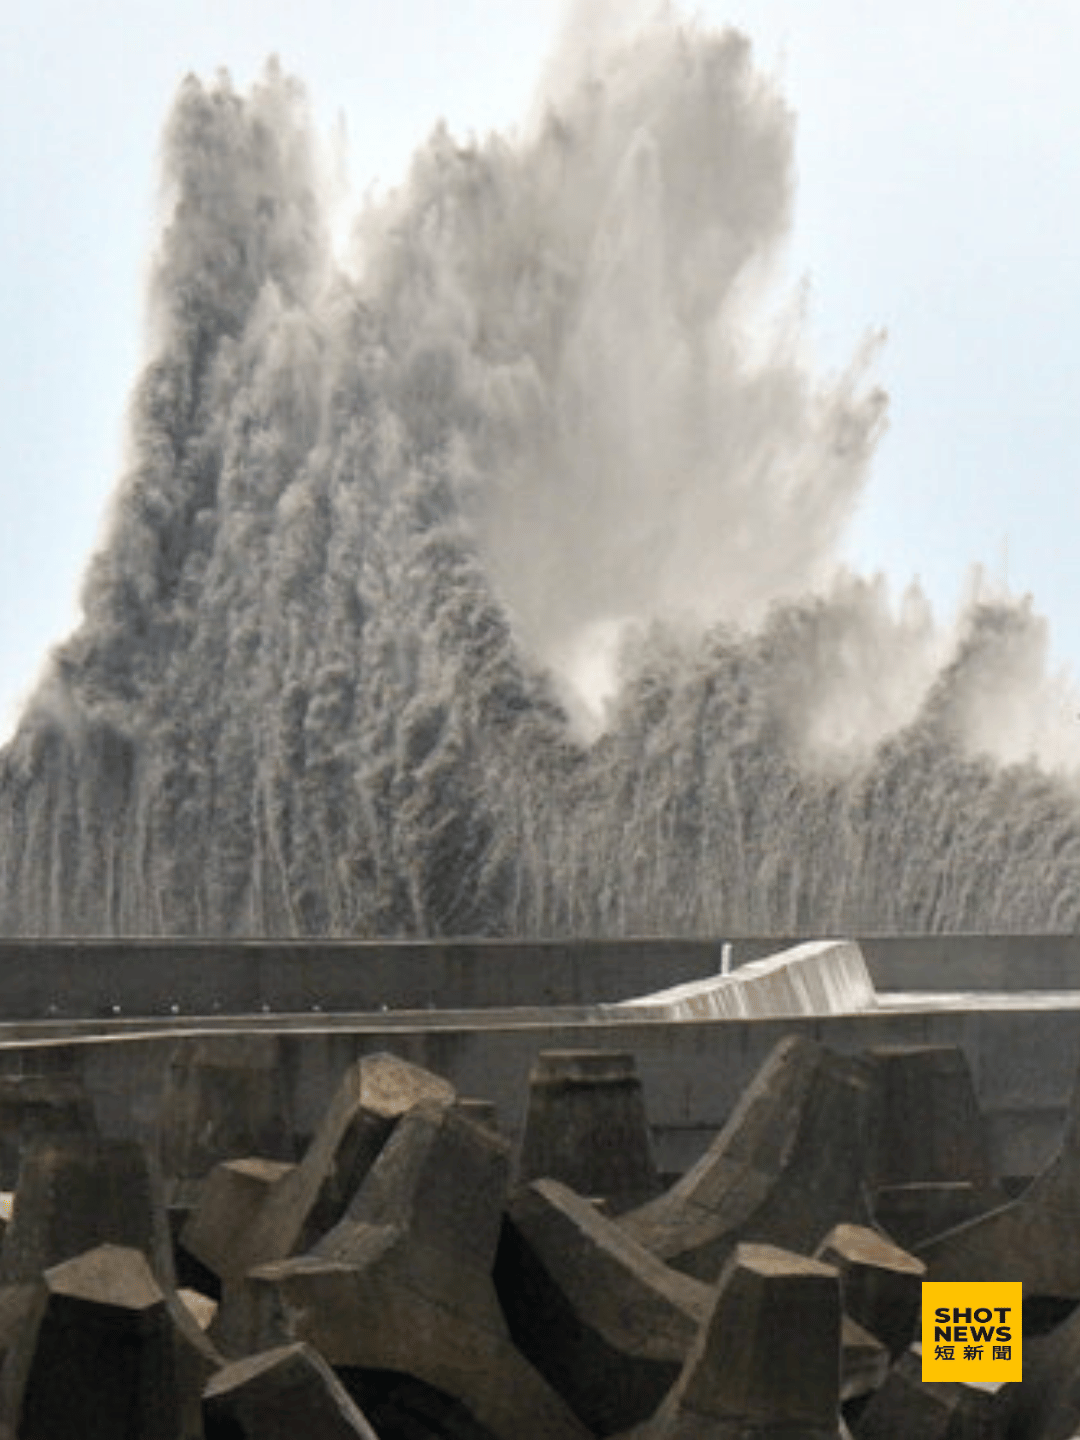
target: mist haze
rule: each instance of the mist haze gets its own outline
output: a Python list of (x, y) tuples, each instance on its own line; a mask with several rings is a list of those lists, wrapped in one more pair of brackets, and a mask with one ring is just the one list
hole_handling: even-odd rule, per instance
[(224, 77), (183, 83), (163, 139), (165, 217), (148, 299), (149, 360), (131, 398), (127, 466), (83, 590), (83, 623), (55, 655), (0, 763), (0, 929), (11, 934), (516, 935), (1075, 928), (1080, 911), (1075, 699), (1048, 667), (1046, 629), (1030, 607), (974, 578), (963, 614), (942, 626), (916, 587), (899, 596), (839, 559), (886, 420), (872, 332), (840, 374), (816, 366), (800, 296), (777, 289), (775, 260), (792, 222), (794, 119), (743, 38), (667, 17), (628, 28), (612, 21), (565, 41), (518, 133), (462, 142), (438, 125), (401, 185), (341, 225), (331, 155), (313, 131), (303, 88), (274, 61), (247, 95)]

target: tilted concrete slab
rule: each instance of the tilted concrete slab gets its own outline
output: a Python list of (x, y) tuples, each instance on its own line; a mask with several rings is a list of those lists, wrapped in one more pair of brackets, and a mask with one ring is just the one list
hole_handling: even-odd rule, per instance
[(868, 1396), (881, 1386), (888, 1373), (890, 1361), (889, 1351), (876, 1337), (846, 1313), (842, 1314), (840, 1368), (840, 1391), (842, 1402)]
[[(731, 939), (734, 964), (769, 956), (808, 938), (795, 936), (619, 939), (434, 941), (119, 939), (0, 939), (3, 1015), (12, 1021), (51, 1021), (55, 1031), (69, 1033), (73, 1022), (112, 1015), (150, 1017), (176, 1025), (191, 1016), (260, 1017), (267, 1010), (281, 1014), (373, 1012), (385, 1004), (391, 1011), (452, 1010), (593, 1005), (660, 990), (719, 971), (723, 939)], [(944, 934), (857, 936), (878, 991), (1068, 991), (1080, 974), (1080, 936), (1059, 933), (1038, 935)]]
[(427, 1098), (450, 1104), (456, 1092), (446, 1080), (385, 1052), (361, 1059), (349, 1068), (339, 1084), (312, 1141), (299, 1164), (277, 1172), (250, 1162), (238, 1169), (228, 1166), (209, 1178), (204, 1198), (182, 1231), (182, 1245), (224, 1282), (235, 1280), (259, 1264), (305, 1251), (336, 1224), (402, 1115)]
[(882, 1386), (875, 1392), (850, 1426), (855, 1440), (950, 1440), (1004, 1440), (1008, 1432), (1006, 1409), (999, 1396), (1002, 1386), (960, 1382), (923, 1382), (921, 1347), (916, 1343), (895, 1362)]
[(1046, 1296), (1080, 1299), (1080, 1248), (1075, 1241), (1080, 1229), (1080, 1079), (1078, 1075), (1062, 1140), (1057, 1155), (1016, 1200), (945, 1232), (917, 1247), (917, 1254), (926, 1262), (929, 1280), (986, 1280), (1023, 1282), (1025, 1301)]
[(704, 1279), (714, 1279), (728, 1255), (740, 1241), (761, 1241), (809, 1254), (831, 1228), (839, 1222), (868, 1223), (864, 1181), (868, 1088), (864, 1067), (856, 1060), (834, 1054), (809, 1039), (790, 1037), (779, 1043), (746, 1091), (721, 1134), (700, 1161), (663, 1195), (619, 1219), (629, 1235), (670, 1265)]
[(917, 1338), (921, 1315), (922, 1284), (926, 1276), (926, 1266), (922, 1261), (892, 1243), (877, 1231), (861, 1226), (842, 1224), (830, 1231), (816, 1251), (816, 1258), (836, 1268), (840, 1276), (842, 1300), (845, 1312), (887, 1346), (893, 1356), (899, 1355)]
[(836, 1440), (840, 1432), (840, 1379), (841, 1313), (838, 1275), (830, 1266), (771, 1246), (740, 1244), (727, 1262), (715, 1291), (713, 1307), (674, 1387), (650, 1420), (625, 1434), (635, 1440), (779, 1440), (797, 1436), (799, 1440)]
[(204, 1396), (205, 1440), (321, 1440), (380, 1440), (323, 1358), (308, 1346), (298, 1343), (254, 1355), (224, 1367), (207, 1385)]
[(496, 1254), (509, 1175), (509, 1146), (505, 1139), (443, 1100), (421, 1099), (402, 1119), (352, 1200), (342, 1220), (320, 1240), (314, 1250), (321, 1258), (349, 1260), (357, 1227), (395, 1226), (416, 1245), (451, 1257), (457, 1263), (489, 1274)]
[[(348, 1264), (308, 1255), (258, 1268), (246, 1278), (238, 1303), (244, 1307), (249, 1326), (243, 1339), (250, 1345), (280, 1344), (302, 1339), (318, 1350), (334, 1367), (397, 1372), (414, 1377), (455, 1400), (498, 1440), (519, 1440), (525, 1436), (556, 1440), (585, 1440), (591, 1433), (513, 1344), (493, 1294), (476, 1275), (462, 1278), (430, 1255), (422, 1257), (394, 1227), (365, 1227)], [(234, 1320), (231, 1334), (241, 1333)]]
[(213, 1332), (236, 1351), (302, 1341), (312, 1344), (333, 1366), (404, 1372), (458, 1402), (498, 1440), (520, 1440), (523, 1434), (551, 1440), (585, 1440), (588, 1430), (513, 1345), (491, 1278), (509, 1172), (508, 1144), (487, 1127), (475, 1124), (452, 1105), (424, 1101), (403, 1118), (340, 1222), (309, 1255), (256, 1268), (238, 1286), (228, 1287)]
[(495, 1269), (496, 1285), (514, 1342), (596, 1435), (607, 1435), (637, 1423), (651, 1415), (676, 1379), (712, 1303), (712, 1288), (663, 1264), (585, 1199), (555, 1180), (540, 1180), (516, 1192), (509, 1205)]
[(255, 1157), (247, 1157), (217, 1164), (201, 1185), (198, 1201), (181, 1230), (180, 1242), (184, 1250), (215, 1276), (219, 1282), (244, 1273), (252, 1246), (253, 1230), (275, 1186), (296, 1168), (294, 1164)]

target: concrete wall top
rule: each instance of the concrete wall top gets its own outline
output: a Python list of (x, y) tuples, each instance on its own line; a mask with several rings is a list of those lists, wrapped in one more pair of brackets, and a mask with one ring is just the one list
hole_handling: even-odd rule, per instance
[[(717, 974), (725, 941), (717, 939), (416, 942), (177, 940), (0, 940), (0, 1021), (124, 1014), (251, 1014), (263, 1011), (356, 1011), (581, 1006), (619, 1001)], [(1080, 989), (1080, 935), (977, 936), (859, 937), (867, 965), (877, 990), (965, 992)], [(736, 966), (775, 952), (806, 937), (733, 937), (732, 960)]]
[(1035, 935), (860, 936), (860, 943), (876, 988), (909, 991), (979, 991), (1067, 990), (1080, 988), (1080, 935), (1064, 934)]
[(164, 1014), (254, 1014), (264, 1010), (276, 1012), (471, 1009), (592, 1005), (714, 973), (720, 966), (721, 942), (652, 940), (520, 942), (484, 941), (433, 943), (411, 942), (53, 939), (44, 940), (0, 940), (0, 1020)]

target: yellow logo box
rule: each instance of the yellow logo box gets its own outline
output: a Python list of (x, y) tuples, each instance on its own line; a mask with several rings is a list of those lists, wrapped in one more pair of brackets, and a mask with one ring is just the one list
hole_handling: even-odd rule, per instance
[(977, 1382), (1020, 1381), (1022, 1377), (1022, 1284), (1018, 1282), (925, 1282), (922, 1287), (922, 1380), (927, 1381), (970, 1381)]

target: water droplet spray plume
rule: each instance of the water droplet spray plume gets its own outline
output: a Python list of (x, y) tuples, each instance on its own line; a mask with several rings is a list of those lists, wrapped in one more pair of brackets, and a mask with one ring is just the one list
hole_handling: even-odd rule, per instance
[(149, 357), (131, 402), (128, 464), (84, 588), (82, 625), (55, 653), (0, 764), (0, 928), (6, 933), (529, 935), (1074, 928), (1080, 919), (1075, 699), (1046, 666), (1044, 629), (1030, 607), (977, 582), (955, 623), (939, 625), (916, 588), (899, 598), (839, 564), (840, 546), (885, 422), (871, 336), (839, 376), (815, 372), (801, 296), (777, 299), (776, 261), (792, 211), (793, 116), (740, 35), (684, 23), (670, 10), (629, 27), (624, 6), (579, 11), (521, 134), (461, 143), (439, 125), (398, 190), (364, 206), (343, 249), (338, 195), (298, 86), (274, 63), (247, 96), (223, 77), (183, 84), (164, 135), (165, 214), (150, 298)]

